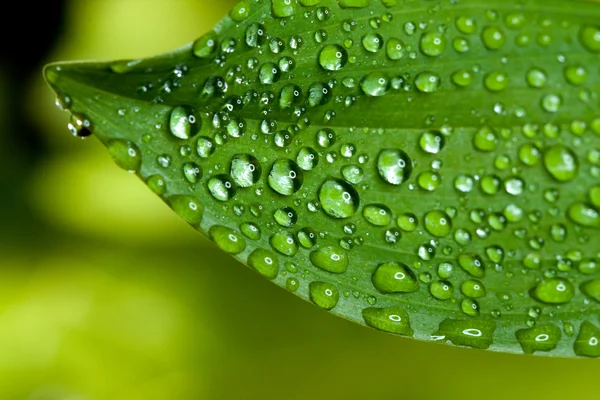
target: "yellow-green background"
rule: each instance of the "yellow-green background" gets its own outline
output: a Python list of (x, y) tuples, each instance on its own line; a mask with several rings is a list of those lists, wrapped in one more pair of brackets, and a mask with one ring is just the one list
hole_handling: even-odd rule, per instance
[[(39, 72), (17, 85), (27, 100), (23, 105), (39, 133), (43, 155), (25, 162), (10, 137), (21, 134), (6, 107), (12, 100), (7, 84), (13, 78), (0, 68), (0, 188), (2, 192), (0, 230), (0, 399), (63, 400), (258, 399), (600, 399), (600, 360), (574, 360), (498, 354), (426, 343), (395, 337), (346, 322), (288, 294), (222, 253), (175, 216), (135, 178), (114, 166), (96, 139), (81, 140), (71, 137), (66, 128), (67, 115), (59, 111)], [(170, 0), (71, 0), (63, 32), (47, 61), (67, 59), (104, 59), (144, 57), (179, 47), (210, 28), (236, 1)]]

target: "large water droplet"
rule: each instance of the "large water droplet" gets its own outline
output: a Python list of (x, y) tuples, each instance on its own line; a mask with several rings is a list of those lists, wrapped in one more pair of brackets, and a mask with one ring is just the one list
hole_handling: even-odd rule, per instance
[(208, 182), (208, 188), (211, 194), (216, 200), (224, 202), (229, 200), (234, 197), (237, 191), (237, 186), (229, 175), (222, 174), (212, 177)]
[(390, 82), (388, 77), (384, 73), (378, 72), (372, 72), (364, 77), (360, 84), (362, 90), (367, 96), (376, 97), (384, 96), (389, 90), (390, 86)]
[(452, 221), (449, 215), (443, 211), (438, 210), (434, 210), (427, 213), (424, 218), (424, 222), (426, 230), (432, 235), (439, 238), (446, 237), (451, 233), (452, 229)]
[(589, 51), (593, 53), (600, 53), (600, 27), (591, 25), (584, 25), (580, 30), (579, 35), (579, 39), (582, 45)]
[(234, 156), (233, 155), (231, 166), (231, 177), (239, 187), (247, 188), (252, 186), (258, 182), (261, 176), (262, 170), (260, 162), (253, 156), (249, 154), (239, 154)]
[(290, 232), (285, 231), (281, 231), (274, 234), (270, 239), (270, 243), (274, 250), (284, 255), (289, 256), (293, 256), (297, 253), (298, 249), (298, 244), (294, 235)]
[(422, 52), (426, 55), (431, 57), (435, 57), (441, 55), (445, 51), (447, 42), (446, 38), (441, 33), (437, 32), (428, 32), (423, 35), (421, 39), (420, 46)]
[(386, 226), (391, 223), (392, 215), (390, 210), (387, 206), (380, 204), (371, 204), (364, 207), (363, 211), (363, 215), (366, 220), (370, 223), (376, 226)]
[(540, 325), (527, 329), (523, 329), (516, 331), (516, 337), (520, 344), (525, 354), (532, 354), (537, 351), (542, 351), (547, 352), (555, 349), (562, 335), (561, 334), (561, 329), (554, 325), (547, 324), (545, 325)]
[(573, 285), (569, 280), (562, 278), (549, 278), (541, 281), (533, 288), (531, 293), (533, 297), (542, 302), (550, 304), (561, 304), (569, 302), (573, 297), (575, 293), (575, 289)]
[(219, 225), (215, 225), (210, 228), (209, 233), (210, 238), (215, 242), (219, 248), (227, 253), (232, 254), (238, 254), (244, 251), (246, 247), (246, 243), (242, 236), (235, 231), (229, 228)]
[(140, 168), (142, 160), (141, 152), (134, 143), (126, 140), (116, 139), (108, 142), (107, 147), (109, 154), (115, 163), (121, 168), (132, 173), (137, 172)]
[(176, 214), (189, 224), (196, 226), (202, 221), (204, 208), (202, 204), (193, 197), (184, 195), (176, 195), (168, 198), (168, 203)]
[(334, 308), (338, 303), (340, 295), (339, 296), (339, 291), (333, 284), (326, 282), (311, 282), (309, 285), (309, 291), (311, 300), (318, 306), (326, 310), (330, 310)]
[(274, 279), (277, 277), (279, 269), (279, 262), (276, 256), (272, 253), (263, 249), (255, 249), (248, 257), (248, 265), (253, 268), (261, 274), (269, 279)]
[(348, 61), (348, 55), (346, 50), (342, 46), (336, 45), (326, 45), (321, 51), (319, 57), (319, 63), (324, 70), (333, 71), (337, 71), (341, 69), (345, 66)]
[(406, 265), (398, 263), (384, 263), (379, 266), (372, 277), (372, 281), (375, 288), (382, 293), (403, 293), (414, 292), (419, 289), (419, 284), (414, 274)]
[(340, 274), (345, 272), (349, 264), (348, 256), (344, 250), (335, 246), (331, 246), (327, 247), (323, 247), (310, 253), (310, 262), (317, 267), (325, 270), (329, 272)]
[(360, 201), (358, 193), (354, 187), (349, 183), (345, 181), (337, 179), (329, 179), (319, 188), (319, 197), (323, 210), (332, 217), (340, 219), (348, 218), (354, 215), (359, 207)]
[(485, 274), (485, 270), (483, 261), (478, 255), (470, 253), (467, 253), (459, 255), (458, 260), (460, 266), (467, 272), (471, 275), (478, 278), (483, 278)]
[(299, 190), (303, 183), (303, 171), (295, 162), (288, 159), (278, 159), (273, 165), (269, 174), (268, 179), (269, 186), (275, 191), (281, 195), (290, 196)]
[(201, 124), (201, 120), (191, 107), (184, 106), (180, 106), (173, 109), (170, 116), (170, 120), (169, 124), (172, 135), (182, 140), (188, 139), (196, 134), (200, 130)]
[(414, 332), (411, 327), (408, 314), (404, 310), (399, 307), (376, 308), (373, 307), (362, 310), (362, 315), (367, 325), (379, 330), (406, 336), (412, 336)]
[(552, 177), (561, 182), (565, 182), (573, 180), (577, 176), (578, 170), (578, 161), (576, 155), (568, 148), (562, 145), (558, 144), (551, 147), (544, 152), (544, 165)]
[(486, 349), (493, 343), (493, 333), (496, 327), (495, 321), (481, 319), (475, 320), (463, 320), (445, 319), (440, 323), (438, 331), (434, 334), (436, 338), (447, 339), (456, 345), (463, 346), (467, 346), (480, 349)]
[(600, 329), (589, 321), (583, 321), (580, 327), (580, 331), (574, 344), (574, 351), (578, 356), (595, 357), (600, 357)]
[(379, 175), (388, 183), (394, 185), (399, 185), (408, 180), (412, 172), (413, 164), (412, 166), (412, 161), (409, 157), (403, 150), (395, 149), (387, 149), (381, 151), (378, 157), (377, 164)]

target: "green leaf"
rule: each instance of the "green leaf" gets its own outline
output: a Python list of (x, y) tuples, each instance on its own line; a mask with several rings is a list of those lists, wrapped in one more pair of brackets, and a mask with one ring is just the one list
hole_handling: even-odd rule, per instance
[(105, 144), (117, 165), (136, 174), (189, 224), (268, 279), (320, 307), (352, 321), (403, 336), (497, 351), (574, 357), (599, 355), (600, 271), (600, 6), (589, 1), (377, 0), (258, 0), (241, 2), (212, 31), (179, 50), (151, 59), (98, 63), (66, 63), (47, 66), (44, 74), (65, 108), (73, 113), (72, 132), (83, 137), (92, 133)]

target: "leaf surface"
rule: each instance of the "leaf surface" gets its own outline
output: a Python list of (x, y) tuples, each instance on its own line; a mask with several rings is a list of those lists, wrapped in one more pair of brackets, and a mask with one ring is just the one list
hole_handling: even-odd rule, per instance
[(600, 246), (600, 6), (589, 1), (374, 0), (243, 0), (210, 32), (183, 48), (154, 58), (128, 61), (59, 63), (47, 66), (44, 73), (63, 107), (74, 114), (70, 128), (78, 136), (95, 135), (119, 166), (136, 174), (182, 218), (230, 254), (282, 287), (337, 315), (377, 329), (417, 339), (506, 352), (564, 356), (599, 356)]

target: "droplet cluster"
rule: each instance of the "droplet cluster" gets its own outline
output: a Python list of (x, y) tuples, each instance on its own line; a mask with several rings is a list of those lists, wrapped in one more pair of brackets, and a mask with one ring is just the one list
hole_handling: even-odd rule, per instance
[[(245, 0), (234, 7), (218, 33), (210, 31), (168, 62), (175, 64), (170, 70), (141, 63), (113, 64), (111, 73), (130, 77), (124, 91), (135, 83), (135, 97), (153, 105), (122, 109), (110, 117), (123, 129), (105, 140), (110, 154), (120, 168), (136, 173), (187, 222), (211, 238), (220, 249), (235, 256), (262, 275), (324, 309), (387, 332), (484, 349), (600, 357), (600, 239), (600, 24), (600, 7), (587, 5), (589, 17), (514, 5), (495, 10), (480, 2), (377, 0)], [(107, 135), (107, 125), (76, 113), (70, 127), (76, 136)], [(145, 131), (138, 138), (127, 134), (126, 126)], [(78, 111), (69, 97), (62, 106)]]

